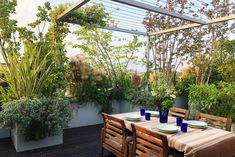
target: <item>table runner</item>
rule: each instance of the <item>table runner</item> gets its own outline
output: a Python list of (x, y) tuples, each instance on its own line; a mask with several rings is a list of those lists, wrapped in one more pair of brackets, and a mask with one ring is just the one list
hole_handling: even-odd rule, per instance
[[(128, 121), (124, 118), (129, 114), (138, 114), (139, 116), (139, 112), (134, 112), (130, 113), (126, 113), (118, 114), (111, 115), (117, 118), (125, 120), (125, 121), (125, 126), (126, 124), (127, 129), (131, 131), (131, 124), (133, 123), (136, 125), (138, 125), (153, 131), (163, 134), (167, 136), (169, 148), (170, 147), (180, 152), (184, 152), (184, 156), (187, 157), (193, 156), (195, 153), (213, 146), (229, 139), (234, 139), (234, 140), (230, 140), (230, 143), (224, 143), (227, 144), (235, 143), (235, 134), (234, 133), (215, 128), (211, 127), (209, 127), (206, 129), (200, 129), (192, 128), (188, 127), (188, 132), (184, 133), (180, 131), (177, 133), (173, 134), (168, 134), (159, 132), (156, 127), (160, 122), (159, 123), (159, 118), (155, 117), (151, 117), (151, 121), (146, 121), (144, 117), (143, 116), (139, 122), (134, 122)], [(168, 119), (168, 124), (176, 125), (176, 118), (174, 117), (169, 116)], [(235, 155), (235, 146), (234, 144), (233, 152), (229, 152)], [(226, 155), (222, 156), (225, 157)], [(180, 130), (180, 126), (179, 129)]]

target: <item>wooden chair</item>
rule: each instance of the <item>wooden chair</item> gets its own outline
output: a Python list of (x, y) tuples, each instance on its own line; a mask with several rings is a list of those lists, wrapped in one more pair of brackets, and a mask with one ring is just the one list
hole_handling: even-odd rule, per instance
[(133, 136), (133, 147), (132, 156), (134, 157), (138, 156), (139, 157), (168, 157), (170, 149), (168, 147), (167, 137), (164, 135), (159, 134), (155, 132), (153, 132), (142, 127), (132, 124)]
[(124, 120), (121, 120), (104, 113), (103, 112), (104, 127), (102, 128), (101, 137), (101, 157), (103, 156), (103, 152), (105, 148), (108, 152), (109, 152), (117, 156), (118, 157), (127, 157), (128, 153), (128, 143), (131, 139), (132, 138), (127, 139), (126, 129), (125, 125)]
[(196, 120), (200, 120), (206, 122), (210, 125), (216, 127), (221, 128), (227, 131), (231, 131), (232, 120), (231, 117), (225, 118), (226, 117), (221, 117), (208, 114), (197, 112), (195, 118)]
[(170, 110), (170, 114), (173, 116), (177, 117), (181, 117), (185, 119), (186, 120), (188, 120), (189, 116), (189, 110), (184, 109), (175, 107), (172, 107)]

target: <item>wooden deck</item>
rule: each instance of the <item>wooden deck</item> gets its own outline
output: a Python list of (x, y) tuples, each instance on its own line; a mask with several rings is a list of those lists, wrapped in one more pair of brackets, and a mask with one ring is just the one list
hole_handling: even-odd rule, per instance
[(10, 138), (4, 139), (0, 139), (0, 157), (99, 157), (100, 153), (100, 148), (99, 150), (100, 142), (100, 133), (102, 125), (95, 125), (91, 126), (83, 127), (71, 129), (66, 129), (64, 132), (64, 144), (62, 145), (44, 148), (20, 153), (16, 153), (15, 149)]

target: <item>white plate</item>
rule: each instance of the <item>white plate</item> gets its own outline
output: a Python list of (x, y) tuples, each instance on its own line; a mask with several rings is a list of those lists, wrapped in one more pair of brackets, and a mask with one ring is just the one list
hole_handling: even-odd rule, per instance
[(157, 124), (157, 128), (160, 132), (169, 133), (174, 133), (178, 132), (178, 127), (174, 126), (175, 125), (163, 124), (159, 124), (158, 126)]
[(190, 127), (201, 128), (205, 128), (209, 125), (207, 123), (200, 121), (190, 120), (186, 122), (186, 124), (187, 122)]
[(154, 117), (159, 117), (159, 111), (146, 111), (146, 113), (151, 113), (151, 116)]
[(133, 114), (129, 114), (131, 115), (127, 115), (125, 118), (128, 120), (133, 121), (138, 121), (142, 118), (141, 117), (140, 115)]

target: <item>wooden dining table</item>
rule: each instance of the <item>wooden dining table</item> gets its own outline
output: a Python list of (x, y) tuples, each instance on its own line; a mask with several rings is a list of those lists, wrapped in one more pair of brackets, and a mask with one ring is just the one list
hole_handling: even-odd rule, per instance
[[(183, 153), (185, 157), (235, 157), (235, 134), (221, 129), (210, 127), (205, 128), (207, 129), (201, 129), (188, 127), (188, 131), (185, 133), (180, 131), (180, 126), (178, 132), (173, 134), (163, 133), (157, 129), (157, 125), (160, 124), (158, 117), (151, 117), (151, 120), (147, 121), (143, 115), (140, 120), (136, 122), (126, 120), (125, 116), (126, 117), (131, 114), (139, 115), (139, 112), (128, 112), (130, 113), (113, 114), (113, 116), (119, 119), (123, 119), (128, 130), (132, 131), (131, 124), (133, 123), (140, 126), (152, 131), (155, 132), (166, 135), (168, 140), (168, 146), (171, 148)], [(176, 118), (169, 115), (168, 120), (168, 124), (176, 126)], [(186, 122), (188, 121), (183, 121)]]

